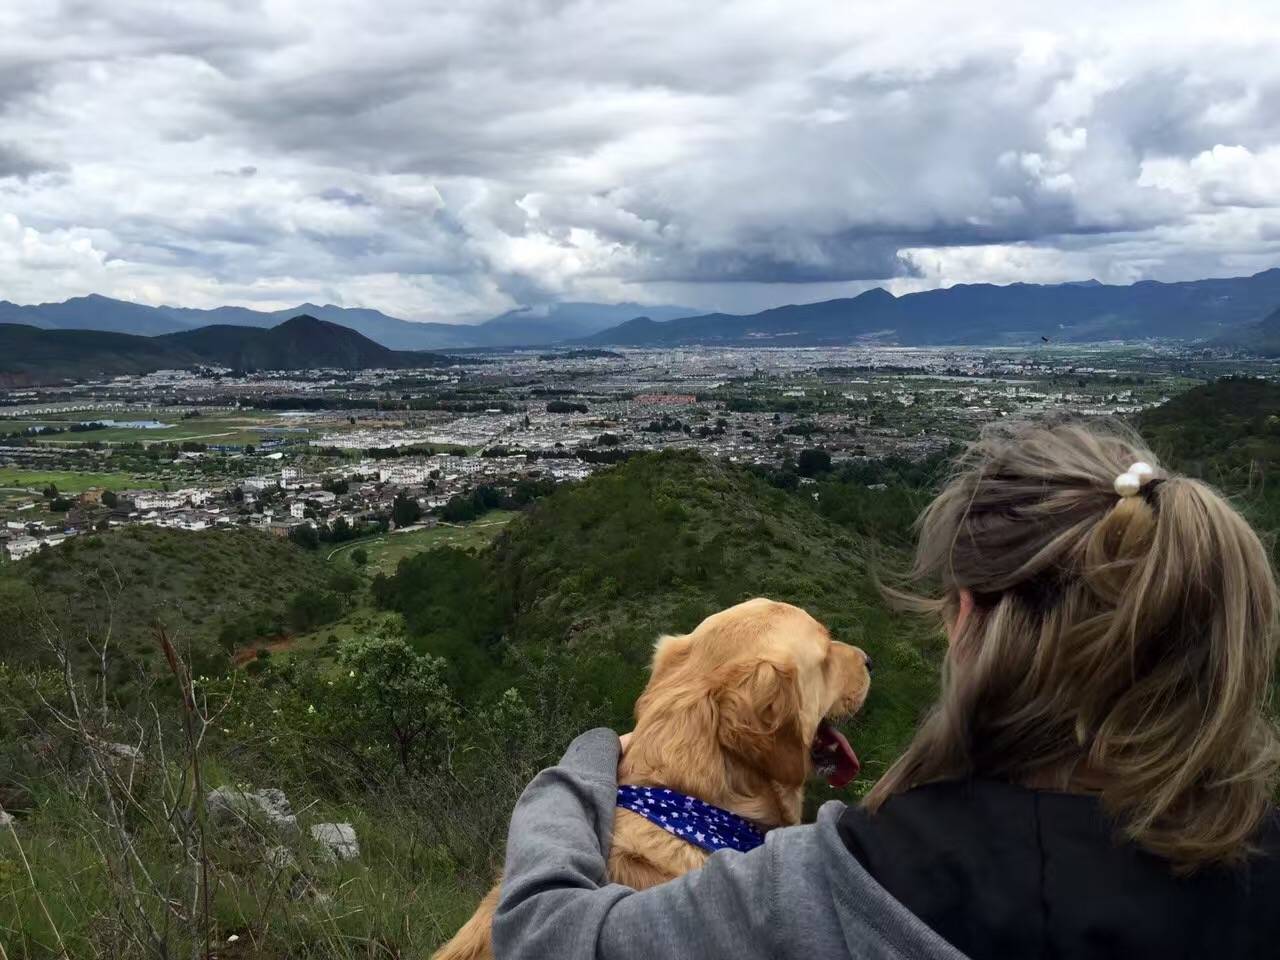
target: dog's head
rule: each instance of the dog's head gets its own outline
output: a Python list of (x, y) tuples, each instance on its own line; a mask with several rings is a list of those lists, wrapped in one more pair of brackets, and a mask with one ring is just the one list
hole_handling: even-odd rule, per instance
[(661, 728), (663, 736), (644, 737), (650, 751), (678, 743), (713, 741), (737, 774), (752, 774), (786, 788), (798, 788), (811, 771), (821, 772), (833, 786), (845, 786), (858, 772), (857, 756), (830, 721), (856, 712), (863, 705), (870, 686), (870, 661), (860, 649), (832, 640), (826, 628), (799, 607), (759, 597), (710, 616), (688, 635), (662, 637), (656, 648), (650, 681), (636, 705), (637, 741), (647, 729)]

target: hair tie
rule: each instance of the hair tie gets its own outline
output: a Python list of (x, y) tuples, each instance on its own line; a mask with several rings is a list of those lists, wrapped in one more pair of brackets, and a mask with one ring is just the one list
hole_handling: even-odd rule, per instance
[(1113, 484), (1116, 493), (1122, 498), (1130, 497), (1140, 493), (1144, 485), (1152, 480), (1154, 473), (1154, 468), (1148, 463), (1140, 461), (1132, 464), (1127, 470), (1116, 477)]

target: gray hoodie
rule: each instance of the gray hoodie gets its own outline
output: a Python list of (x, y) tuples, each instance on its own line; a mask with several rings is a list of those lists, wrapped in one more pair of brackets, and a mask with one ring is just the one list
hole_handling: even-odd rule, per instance
[(836, 828), (845, 806), (835, 801), (822, 806), (815, 824), (773, 830), (763, 846), (747, 854), (724, 850), (713, 854), (702, 869), (640, 893), (607, 880), (606, 863), (616, 803), (619, 738), (610, 730), (592, 730), (575, 740), (558, 766), (541, 772), (525, 791), (512, 816), (501, 897), (492, 927), (496, 960), (752, 960), (756, 958), (836, 958), (965, 960), (958, 952), (886, 892), (849, 853)]

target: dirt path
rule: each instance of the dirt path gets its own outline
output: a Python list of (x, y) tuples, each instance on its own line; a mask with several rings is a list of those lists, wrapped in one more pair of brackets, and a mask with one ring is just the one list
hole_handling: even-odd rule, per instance
[(256, 659), (260, 650), (268, 650), (273, 655), (290, 650), (294, 644), (294, 637), (279, 637), (264, 643), (258, 643), (236, 650), (232, 657), (232, 663), (234, 667), (239, 668), (244, 666)]

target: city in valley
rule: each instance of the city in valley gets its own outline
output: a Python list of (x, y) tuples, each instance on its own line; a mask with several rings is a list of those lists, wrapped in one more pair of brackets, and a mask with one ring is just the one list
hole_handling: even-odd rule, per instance
[(0, 544), (8, 559), (19, 559), (83, 533), (135, 523), (189, 531), (241, 525), (338, 549), (357, 540), (400, 557), (413, 541), (394, 538), (492, 513), (490, 524), (504, 523), (508, 508), (642, 451), (681, 447), (747, 465), (792, 472), (796, 484), (811, 482), (814, 466), (895, 457), (923, 461), (999, 418), (1059, 411), (1101, 415), (1131, 415), (1223, 373), (1274, 373), (1274, 362), (1179, 345), (1109, 344), (1076, 347), (763, 349), (694, 347), (662, 350), (579, 350), (476, 353), (447, 368), (239, 373), (223, 369), (173, 370), (51, 387), (14, 389), (0, 395)]

